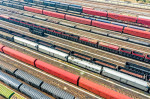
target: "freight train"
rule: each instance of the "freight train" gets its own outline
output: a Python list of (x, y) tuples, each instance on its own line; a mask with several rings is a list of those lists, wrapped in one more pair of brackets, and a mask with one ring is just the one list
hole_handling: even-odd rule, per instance
[(125, 48), (122, 48), (118, 46), (113, 45), (98, 41), (99, 40), (90, 39), (83, 37), (82, 37), (75, 35), (63, 32), (49, 28), (37, 25), (38, 24), (31, 24), (33, 23), (23, 21), (19, 19), (17, 19), (10, 17), (2, 15), (0, 15), (0, 19), (5, 20), (3, 21), (8, 21), (16, 24), (30, 28), (30, 30), (31, 32), (36, 34), (41, 35), (43, 36), (45, 32), (46, 33), (56, 36), (70, 40), (84, 44), (90, 46), (101, 49), (107, 51), (117, 54), (127, 57), (142, 61), (149, 63), (150, 63), (150, 55), (145, 55), (142, 53), (134, 50), (130, 50)]
[[(128, 71), (127, 69), (123, 69), (123, 67), (119, 67), (117, 72), (116, 68), (115, 70), (115, 66), (111, 65), (111, 68), (110, 65), (105, 66), (105, 65), (100, 64), (101, 62), (99, 61), (98, 63), (98, 59), (96, 59), (90, 60), (90, 57), (87, 56), (76, 52), (68, 52), (70, 51), (66, 49), (60, 50), (60, 48), (52, 45), (48, 43), (40, 41), (37, 42), (37, 40), (32, 38), (28, 39), (27, 37), (25, 38), (17, 36), (10, 35), (8, 36), (4, 34), (3, 33), (4, 37), (2, 38), (7, 38), (9, 40), (13, 41), (17, 43), (28, 47), (38, 51), (46, 54), (60, 59), (76, 65), (94, 72), (102, 75), (116, 80), (123, 83), (127, 84), (145, 91), (149, 91), (149, 79), (149, 75), (148, 78), (146, 78), (148, 81), (144, 81), (143, 79), (139, 78), (139, 76), (139, 75), (134, 75), (136, 76), (130, 75), (121, 70), (125, 70)], [(44, 68), (47, 72), (46, 67), (40, 67), (38, 68)], [(142, 75), (143, 74), (138, 73), (141, 75)], [(3, 52), (5, 53), (4, 50)], [(29, 63), (31, 64), (30, 61)], [(3, 50), (3, 47), (2, 48)], [(67, 51), (64, 51), (65, 50)]]
[(69, 15), (60, 13), (58, 13), (46, 10), (36, 8), (32, 7), (28, 6), (30, 5), (24, 4), (22, 5), (18, 4), (14, 4), (6, 2), (2, 2), (1, 0), (0, 4), (4, 4), (3, 5), (19, 9), (28, 11), (40, 14), (43, 14), (49, 16), (63, 19), (75, 22), (84, 24), (89, 25), (95, 26), (98, 27), (109, 30), (120, 32), (136, 36), (144, 38), (150, 39), (150, 32), (141, 30), (138, 30), (133, 28), (122, 26), (120, 26), (112, 24), (101, 22), (95, 20), (87, 19), (79, 17)]
[(146, 18), (142, 16), (137, 17), (133, 17), (131, 16), (118, 14), (114, 13), (110, 13), (101, 11), (97, 11), (91, 8), (81, 7), (83, 6), (78, 5), (63, 3), (53, 1), (37, 0), (24, 0), (24, 1), (37, 4), (43, 5), (47, 6), (54, 7), (57, 9), (59, 8), (60, 9), (64, 9), (68, 11), (71, 10), (71, 11), (83, 13), (96, 16), (105, 17), (109, 19), (110, 18), (115, 20), (119, 20), (128, 22), (132, 22), (140, 24), (142, 24), (149, 27), (150, 25), (150, 19), (146, 17)]
[[(65, 91), (58, 88), (45, 82), (38, 78), (30, 74), (28, 74), (28, 73), (21, 70), (15, 67), (9, 65), (5, 66), (6, 65), (0, 65), (0, 69), (11, 75), (15, 76), (16, 78), (20, 79), (25, 82), (31, 85), (32, 86), (37, 88), (40, 89), (40, 90), (45, 92), (53, 96), (54, 98), (59, 99), (75, 99), (75, 97), (69, 93), (65, 92)], [(8, 79), (3, 82), (7, 82), (5, 81), (10, 82), (11, 82), (11, 79)], [(33, 94), (32, 99), (34, 95), (37, 96), (39, 95)], [(27, 91), (26, 94), (29, 93), (31, 93)], [(41, 97), (37, 98), (39, 99)], [(16, 87), (15, 89), (17, 89)]]
[[(63, 70), (52, 65), (44, 62), (32, 57), (17, 51), (3, 45), (0, 45), (0, 52), (2, 52), (8, 55), (21, 61), (31, 65), (46, 72), (62, 79), (69, 82), (86, 89), (96, 94), (105, 98), (125, 99), (132, 99), (128, 97), (119, 93), (104, 87), (93, 82), (85, 79), (79, 76)], [(149, 91), (146, 89), (145, 88), (145, 83), (143, 87), (143, 84), (142, 87), (143, 89), (144, 87), (145, 91)], [(141, 80), (142, 82), (144, 81), (142, 80)], [(25, 85), (24, 89), (26, 87)], [(8, 81), (7, 79), (6, 82)], [(7, 78), (6, 76), (5, 78)], [(39, 93), (38, 95), (40, 95)]]

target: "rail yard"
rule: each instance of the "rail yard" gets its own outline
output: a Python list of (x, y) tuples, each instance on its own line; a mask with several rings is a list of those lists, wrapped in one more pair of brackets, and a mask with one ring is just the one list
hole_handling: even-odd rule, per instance
[(150, 49), (149, 51), (150, 43), (150, 16), (149, 9), (145, 8), (134, 7), (101, 2), (89, 0), (57, 0), (53, 1), (47, 0), (0, 0), (0, 99), (75, 99), (150, 99)]

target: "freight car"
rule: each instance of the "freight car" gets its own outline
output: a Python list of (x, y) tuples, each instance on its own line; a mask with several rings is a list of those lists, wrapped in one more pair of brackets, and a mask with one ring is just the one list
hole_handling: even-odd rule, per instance
[[(147, 91), (149, 90), (144, 88), (148, 87), (145, 85), (140, 85), (140, 81), (142, 83), (147, 83), (147, 81), (144, 81), (139, 78), (135, 77), (136, 76), (131, 76), (127, 74), (123, 74), (125, 73), (118, 71), (117, 72), (114, 68), (105, 66), (102, 64), (97, 64), (96, 60), (97, 61), (99, 60), (95, 59), (93, 60), (95, 61), (91, 62), (91, 57), (80, 54), (76, 52), (71, 52), (71, 53), (69, 52), (67, 53), (59, 51), (56, 49), (43, 45), (36, 43), (33, 42), (33, 40), (31, 41), (26, 40), (20, 37), (13, 36), (15, 37), (13, 38), (17, 40), (13, 40), (16, 42), (20, 44), (32, 45), (32, 48), (31, 46), (27, 46), (34, 49), (37, 48), (39, 48), (35, 50), (41, 51), (38, 49), (46, 49), (42, 51), (42, 52), (47, 54), (53, 56), (58, 53), (61, 53), (58, 55), (54, 57), (56, 57), (60, 59), (64, 60), (79, 66), (83, 68), (85, 68), (92, 71), (105, 76), (110, 77), (107, 73), (106, 75), (105, 71), (102, 69), (109, 68), (114, 69), (114, 70), (112, 70), (112, 74), (108, 73), (111, 75), (113, 75), (113, 72), (114, 71), (115, 75), (110, 78), (112, 78), (116, 80), (118, 80), (119, 78), (119, 81), (124, 83), (130, 85), (143, 90), (143, 87), (145, 90), (143, 91)], [(48, 68), (52, 67), (50, 65), (41, 61), (36, 60), (35, 63), (37, 68), (39, 68), (48, 72), (49, 73), (50, 73), (46, 68), (46, 67)], [(120, 79), (123, 79), (126, 81), (124, 82), (122, 80), (120, 81)], [(132, 81), (133, 77), (135, 82)], [(42, 46), (43, 47), (38, 47), (38, 46)], [(68, 79), (67, 81), (70, 81), (71, 79), (70, 80)], [(65, 73), (62, 74), (65, 75)], [(107, 70), (110, 71), (109, 69)], [(119, 74), (120, 76), (117, 75)], [(123, 76), (120, 75), (122, 74)], [(72, 80), (71, 82), (73, 83)], [(18, 40), (19, 38), (19, 42)], [(2, 49), (4, 49), (3, 47)], [(53, 49), (53, 53), (52, 51)], [(65, 57), (64, 55), (65, 53)], [(24, 56), (23, 54), (22, 56)], [(60, 57), (61, 55), (61, 59)], [(136, 82), (137, 80), (138, 82)], [(75, 82), (74, 84), (76, 84)], [(5, 54), (5, 51), (4, 52)], [(127, 83), (128, 82), (130, 83)]]
[[(117, 25), (115, 24), (111, 24), (107, 22), (105, 24), (105, 21), (103, 21), (99, 22), (94, 20), (90, 18), (89, 19), (78, 17), (65, 14), (58, 13), (50, 11), (40, 9), (27, 6), (22, 5), (22, 6), (24, 9), (24, 10), (40, 14), (42, 14), (58, 18), (64, 19), (75, 22), (84, 24), (89, 25), (95, 26), (98, 27), (105, 29), (111, 30), (119, 32), (121, 32), (136, 36), (144, 38), (150, 39), (150, 32), (144, 30), (146, 30), (146, 29), (138, 27), (132, 26), (127, 27), (125, 26), (119, 25), (119, 27), (117, 23)], [(6, 5), (4, 6), (7, 6), (7, 1), (6, 3), (5, 1)], [(13, 6), (8, 6), (11, 7)], [(138, 29), (140, 30), (137, 30)]]
[(4, 73), (0, 71), (0, 81), (1, 81), (15, 89), (21, 92), (34, 99), (52, 99), (50, 98), (36, 90), (26, 85), (11, 77), (6, 74), (4, 74)]
[[(28, 73), (14, 67), (9, 65), (5, 66), (6, 65), (0, 65), (0, 69), (6, 72), (7, 73), (8, 73), (18, 78), (31, 85), (34, 87), (35, 87), (43, 91), (48, 93), (49, 94), (50, 94), (57, 99), (74, 99), (75, 97), (69, 93), (66, 92), (52, 85), (48, 84), (36, 77), (30, 74), (28, 74)], [(47, 87), (44, 87), (45, 86)]]
[[(1, 15), (0, 14), (0, 19), (14, 23), (20, 25), (33, 29), (39, 31), (37, 30), (42, 30), (46, 33), (56, 36), (70, 40), (74, 41), (94, 47), (107, 51), (117, 54), (131, 58), (142, 61), (149, 63), (150, 63), (150, 61), (149, 57), (145, 57), (149, 55), (144, 55), (144, 54), (133, 50), (133, 51), (128, 49), (122, 48), (121, 47), (109, 44), (97, 41), (97, 40), (90, 39), (85, 37), (80, 37), (76, 35), (71, 35), (73, 34), (66, 33), (59, 31), (49, 28), (48, 28), (34, 24), (33, 24), (29, 22), (22, 21), (22, 20), (9, 17)], [(142, 42), (137, 42), (136, 40), (128, 39), (131, 42), (144, 43)], [(150, 44), (145, 43), (148, 45)], [(37, 34), (39, 34), (38, 31)], [(42, 35), (44, 35), (43, 33)]]
[(6, 99), (25, 99), (25, 98), (17, 93), (16, 93), (12, 90), (1, 84), (0, 85), (0, 89), (3, 89), (1, 90), (0, 91), (0, 95), (4, 96)]
[[(96, 94), (105, 98), (112, 98), (121, 99), (119, 98), (128, 99), (132, 99), (126, 96), (109, 89), (95, 83), (88, 80), (82, 78), (78, 76), (63, 70), (56, 67), (50, 64), (43, 62), (39, 60), (35, 60), (37, 61), (32, 61), (32, 66), (34, 66), (49, 73), (65, 80), (79, 86), (88, 90)], [(18, 88), (19, 86), (19, 90), (24, 93), (28, 95), (31, 95), (32, 91), (34, 91), (33, 93), (37, 96), (34, 96), (36, 99), (42, 96), (39, 92), (36, 92), (36, 91), (29, 88), (29, 87), (17, 81), (17, 83), (15, 83), (16, 79), (11, 85), (13, 79), (9, 77), (5, 77), (7, 76), (5, 74), (4, 77), (2, 72), (0, 72), (1, 74), (0, 80), (4, 81), (5, 83), (9, 84), (9, 80), (11, 81), (10, 85), (14, 86), (14, 88)], [(16, 54), (21, 54), (21, 52), (19, 52), (9, 48), (2, 45), (0, 45), (0, 49), (1, 49), (0, 51), (13, 57), (18, 59), (19, 60), (24, 61), (22, 62), (30, 63), (30, 60), (31, 59), (22, 60), (19, 56), (19, 58), (15, 57), (18, 55)], [(24, 59), (25, 59), (26, 55), (22, 53), (22, 57)], [(34, 59), (36, 59), (30, 56), (27, 56), (32, 58)], [(90, 83), (90, 85), (87, 85), (87, 83)], [(47, 99), (47, 97), (44, 98)], [(107, 90), (108, 92), (105, 91)], [(27, 62), (28, 60), (29, 62)], [(21, 86), (19, 85), (21, 84)], [(11, 55), (12, 54), (14, 55)], [(36, 95), (37, 94), (39, 95)]]

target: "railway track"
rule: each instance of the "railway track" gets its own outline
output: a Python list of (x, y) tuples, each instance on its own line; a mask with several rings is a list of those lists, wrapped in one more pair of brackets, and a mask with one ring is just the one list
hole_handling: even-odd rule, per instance
[[(89, 17), (89, 15), (91, 19), (92, 18), (98, 17), (96, 18), (101, 19), (107, 21), (109, 20), (105, 18), (104, 17), (102, 18), (97, 16), (93, 17), (92, 15), (85, 14), (86, 13), (81, 13), (81, 16), (80, 13), (76, 14), (70, 12), (62, 11), (62, 9), (60, 10), (59, 8), (58, 12), (61, 13), (69, 14), (82, 17), (84, 15), (85, 17)], [(37, 7), (41, 9), (43, 9), (43, 8), (47, 10), (47, 9), (51, 10), (55, 12), (57, 10), (52, 8), (51, 8), (47, 6), (47, 8), (44, 7), (46, 6), (41, 4), (37, 4), (38, 3), (36, 2), (36, 3), (31, 3), (34, 4), (34, 5), (33, 7)], [(141, 25), (137, 23), (133, 23), (129, 22), (127, 23), (125, 22), (125, 24), (130, 25), (132, 25), (141, 26)], [(110, 18), (109, 21), (111, 21)], [(35, 5), (35, 4), (36, 4), (38, 5)], [(111, 10), (110, 12), (112, 12)], [(113, 21), (115, 21), (114, 19)], [(23, 2), (23, 1), (22, 0), (22, 2)], [(29, 4), (30, 4), (30, 3), (29, 2)], [(123, 22), (123, 23), (124, 23), (124, 22)]]
[[(20, 47), (20, 46), (1, 39), (0, 41), (4, 46), (4, 44), (10, 47), (15, 49), (16, 51), (16, 49), (21, 52), (22, 52), (31, 56), (31, 55), (38, 58), (39, 59), (40, 57), (40, 59), (49, 63), (54, 64), (58, 66), (60, 67), (58, 68), (62, 68), (65, 69), (65, 70), (76, 74), (81, 76), (85, 78), (95, 82), (99, 84), (101, 84), (107, 87), (116, 91), (124, 94), (129, 96), (130, 97), (134, 97), (134, 98), (138, 96), (138, 98), (143, 97), (141, 98), (145, 97), (145, 98), (149, 97), (147, 92), (146, 94), (144, 91), (144, 94), (139, 90), (129, 86), (122, 84), (119, 83), (115, 81), (112, 81), (107, 78), (108, 79), (101, 77), (102, 76), (96, 74), (96, 75), (90, 72), (90, 73), (77, 68), (75, 68), (71, 66), (67, 63), (67, 65), (61, 62), (61, 61), (54, 60), (58, 62), (59, 62), (59, 64), (62, 64), (64, 65), (58, 65), (58, 64), (58, 63), (50, 61), (52, 60), (54, 61), (53, 59), (48, 57), (45, 55), (43, 57), (43, 54), (39, 54), (39, 53), (35, 51), (33, 53), (33, 51), (29, 49), (24, 47)], [(29, 69), (24, 66), (20, 68), (24, 68), (23, 71), (26, 68), (28, 72)], [(70, 71), (72, 67), (73, 68), (76, 70)], [(8, 62), (11, 60), (7, 59)], [(31, 74), (36, 72), (31, 71), (33, 72)], [(35, 74), (33, 75), (37, 75), (39, 74)], [(42, 77), (44, 76), (40, 74)], [(62, 66), (65, 65), (65, 67)], [(40, 79), (45, 79), (43, 78), (42, 78)], [(81, 71), (79, 72), (76, 71)], [(79, 97), (78, 94), (77, 96)], [(71, 68), (69, 68), (70, 66)], [(60, 86), (62, 86), (61, 84)], [(69, 91), (71, 91), (70, 89)], [(3, 57), (4, 59), (4, 56)]]
[[(38, 89), (26, 83), (21, 80), (17, 79), (18, 81), (24, 84), (29, 86), (30, 87), (34, 89), (47, 96), (51, 98), (52, 99), (56, 99), (50, 95), (45, 93)], [(7, 73), (3, 72), (4, 74), (8, 75), (13, 78), (16, 79), (15, 77)], [(28, 99), (29, 99), (29, 98), (28, 96), (24, 95), (24, 96), (28, 97)], [(21, 95), (23, 95), (23, 94), (22, 92)], [(32, 98), (30, 98), (30, 99), (31, 99)]]
[[(31, 32), (27, 32), (28, 30), (27, 28), (26, 31), (22, 31), (22, 28), (24, 29), (26, 28), (24, 28), (20, 26), (19, 31), (18, 29), (10, 28), (14, 25), (6, 22), (3, 22), (3, 24), (0, 24), (0, 26), (8, 29), (11, 30), (18, 32), (22, 34), (28, 35), (28, 36), (36, 38), (40, 40), (42, 40), (56, 45), (60, 46), (64, 48), (66, 48), (73, 51), (79, 52), (86, 55), (96, 58), (100, 59), (107, 62), (115, 64), (119, 66), (124, 66), (126, 62), (126, 61), (138, 64), (142, 66), (148, 67), (149, 69), (149, 64), (148, 64), (141, 62), (133, 60), (132, 59), (123, 57), (118, 55), (103, 51), (104, 50), (101, 50), (94, 48), (84, 45), (70, 41), (57, 37), (50, 35), (46, 35), (49, 37), (44, 38), (46, 37), (42, 37), (29, 33)], [(15, 25), (14, 27), (16, 27)], [(6, 25), (3, 25), (4, 24)]]
[[(31, 55), (30, 52), (29, 55)], [(6, 45), (8, 45), (7, 43)], [(12, 46), (14, 46), (13, 44)], [(17, 47), (16, 49), (18, 49)], [(42, 57), (42, 59), (43, 59), (43, 58)], [(45, 59), (44, 58), (44, 60), (45, 60)], [(67, 68), (67, 70), (68, 70), (68, 69)]]
[(139, 8), (130, 7), (126, 6), (118, 5), (117, 6), (112, 4), (104, 3), (93, 1), (88, 0), (90, 1), (87, 0), (86, 1), (84, 0), (79, 0), (73, 1), (67, 0), (61, 1), (63, 0), (59, 1), (61, 0), (55, 0), (57, 1), (66, 3), (79, 5), (87, 7), (88, 5), (88, 7), (97, 8), (103, 9), (104, 11), (108, 11), (107, 10), (111, 12), (115, 10), (116, 11), (121, 10), (121, 12), (123, 8), (124, 9), (128, 10), (129, 9), (130, 10), (142, 12), (149, 13), (149, 9), (145, 9)]
[[(43, 24), (46, 24), (46, 22), (41, 21), (34, 19), (32, 20), (32, 23), (35, 20), (36, 23), (37, 23), (37, 21), (40, 22), (40, 25), (43, 22)], [(135, 46), (135, 48), (134, 49), (141, 49), (141, 46), (138, 45), (137, 46), (134, 45), (130, 45), (130, 48), (131, 46)], [(145, 50), (144, 50), (144, 46), (142, 50), (144, 50), (145, 52), (142, 53), (148, 52), (148, 49), (145, 48)], [(71, 30), (69, 31), (70, 33), (74, 33), (74, 31)], [(59, 27), (55, 25), (56, 24), (52, 25), (56, 29), (55, 27)], [(23, 17), (26, 18), (26, 19), (31, 20), (30, 18)], [(63, 27), (63, 29), (65, 28), (63, 26), (60, 27), (62, 31), (62, 27)], [(82, 35), (81, 31), (80, 33), (78, 33), (79, 35)], [(118, 43), (117, 41), (114, 41), (115, 43)], [(47, 23), (47, 25), (52, 23)], [(65, 29), (66, 31), (68, 31), (68, 29)], [(101, 53), (96, 53), (101, 55)], [(92, 34), (89, 34), (90, 37)], [(102, 39), (102, 37), (98, 39)], [(93, 35), (93, 37), (96, 37)], [(124, 43), (122, 43), (122, 46)], [(140, 46), (137, 48), (137, 46)], [(139, 52), (142, 52), (142, 51), (139, 51)], [(75, 34), (77, 34), (76, 32)], [(108, 40), (108, 39), (105, 39)], [(120, 45), (120, 42), (119, 42)], [(86, 34), (87, 35), (87, 33)], [(129, 43), (129, 44), (131, 44)], [(21, 17), (22, 17), (22, 16)], [(58, 28), (57, 28), (58, 29)], [(77, 30), (76, 30), (77, 31)], [(71, 31), (71, 32), (70, 31)], [(84, 33), (84, 32), (83, 32)], [(112, 41), (112, 40), (111, 40)], [(112, 44), (112, 43), (111, 43)], [(129, 48), (128, 49), (129, 49)], [(103, 51), (104, 52), (104, 51)], [(102, 55), (103, 55), (103, 54)], [(107, 54), (108, 55), (108, 54)], [(118, 56), (118, 55), (117, 55)], [(107, 57), (107, 56), (106, 56)], [(118, 59), (117, 60), (118, 60)]]
[[(2, 57), (1, 58), (1, 60), (6, 62), (12, 64), (19, 69), (24, 70), (24, 71), (30, 73), (28, 74), (32, 74), (32, 75), (41, 79), (47, 83), (51, 84), (55, 86), (59, 87), (59, 88), (71, 93), (71, 94), (75, 95), (77, 99), (79, 99), (77, 98), (82, 99), (87, 98), (92, 99), (90, 98), (95, 99), (100, 99), (100, 97), (93, 94), (89, 92), (74, 85), (58, 78), (50, 75), (50, 74), (44, 72), (40, 70), (26, 64), (19, 61), (8, 56), (4, 54), (2, 54), (0, 55), (1, 57), (2, 55), (4, 59), (2, 59)], [(22, 46), (22, 52), (27, 53), (29, 49), (27, 48), (23, 48)], [(51, 59), (46, 59), (50, 61), (49, 62), (54, 64), (54, 62), (52, 61), (56, 61), (58, 62), (57, 60), (53, 60), (52, 57)], [(34, 53), (39, 54), (30, 50), (32, 52), (29, 52), (31, 56), (31, 53), (34, 57), (36, 55), (33, 55)], [(40, 57), (43, 58), (47, 56), (42, 56), (44, 57)], [(9, 46), (14, 46), (10, 44)], [(62, 62), (58, 63), (56, 64), (62, 64), (60, 63)], [(40, 58), (38, 55), (38, 59)], [(16, 47), (15, 44), (14, 47)]]
[(73, 22), (61, 19), (50, 17), (43, 15), (38, 14), (29, 12), (16, 9), (3, 6), (2, 10), (4, 8), (11, 10), (10, 11), (14, 10), (18, 10), (16, 11), (21, 14), (24, 13), (23, 17), (24, 16), (28, 15), (32, 16), (35, 15), (35, 16), (43, 18), (48, 19), (47, 21), (49, 22), (49, 21), (53, 23), (56, 23), (54, 22), (59, 23), (57, 22), (61, 23), (58, 25), (64, 25), (64, 24), (68, 26), (70, 26), (74, 28), (75, 27), (77, 29), (82, 29), (80, 30), (91, 32), (91, 31), (99, 35), (101, 35), (106, 36), (110, 38), (110, 37), (106, 35), (106, 33), (114, 35), (115, 34), (116, 36), (120, 36), (122, 38), (126, 37), (129, 38), (134, 39), (139, 41), (143, 41), (144, 42), (149, 43), (150, 41), (149, 41), (146, 39), (130, 35), (122, 33), (112, 31), (98, 28), (97, 27), (89, 26), (86, 25)]

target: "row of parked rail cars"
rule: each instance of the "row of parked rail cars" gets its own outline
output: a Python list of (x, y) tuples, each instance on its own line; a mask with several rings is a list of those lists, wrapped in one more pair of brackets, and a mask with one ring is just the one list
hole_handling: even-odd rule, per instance
[(0, 84), (0, 89), (3, 89), (1, 90), (0, 91), (0, 95), (6, 98), (7, 99), (25, 99), (25, 97), (24, 97), (10, 89), (2, 84)]
[(28, 11), (40, 14), (48, 15), (49, 16), (63, 19), (75, 22), (84, 24), (89, 25), (95, 26), (98, 27), (105, 29), (114, 31), (121, 32), (136, 36), (144, 38), (150, 39), (150, 32), (141, 30), (140, 28), (139, 31), (137, 27), (136, 29), (134, 26), (129, 27), (123, 26), (121, 24), (121, 27), (118, 23), (116, 26), (116, 23), (112, 24), (103, 22), (104, 21), (100, 21), (89, 19), (79, 17), (65, 14), (61, 13), (53, 12), (54, 11), (49, 11), (45, 9), (44, 10), (42, 9), (37, 8), (33, 7), (31, 7), (32, 5), (16, 3), (12, 2), (14, 3), (5, 2), (1, 1), (0, 4), (2, 4), (2, 5), (11, 7), (19, 9)]
[(22, 21), (22, 20), (6, 16), (2, 15), (0, 15), (0, 19), (3, 20), (8, 21), (14, 23), (18, 25), (24, 26), (30, 28), (30, 30), (31, 32), (36, 34), (41, 35), (43, 36), (45, 32), (46, 33), (56, 36), (66, 39), (81, 43), (86, 45), (101, 49), (107, 51), (117, 54), (127, 57), (142, 61), (149, 63), (150, 63), (150, 55), (145, 55), (142, 53), (135, 50), (131, 50), (117, 46), (102, 42), (98, 41), (99, 40), (90, 39), (83, 37), (82, 37), (75, 35), (63, 32), (49, 28), (37, 25), (38, 24), (33, 24), (29, 22)]
[[(132, 99), (128, 97), (115, 91), (109, 89), (103, 86), (97, 84), (91, 81), (85, 79), (77, 75), (71, 73), (59, 68), (52, 65), (44, 62), (40, 60), (27, 55), (12, 49), (3, 45), (0, 45), (0, 52), (4, 52), (3, 53), (8, 55), (21, 61), (31, 65), (38, 68), (39, 69), (40, 69), (50, 74), (60, 78), (64, 80), (74, 84), (78, 86), (86, 89), (96, 94), (105, 98), (110, 98), (121, 99), (119, 98), (126, 99)], [(105, 68), (108, 69), (110, 68)], [(48, 46), (47, 48), (49, 48)], [(41, 50), (43, 50), (42, 48)], [(49, 53), (51, 53), (50, 51)], [(143, 81), (142, 79), (141, 81)]]
[(63, 3), (53, 1), (45, 0), (24, 0), (24, 1), (37, 4), (43, 5), (47, 6), (54, 7), (57, 9), (63, 9), (67, 11), (71, 11), (83, 13), (96, 16), (105, 17), (108, 19), (110, 18), (116, 20), (124, 21), (128, 22), (132, 22), (142, 24), (146, 26), (150, 26), (150, 18), (149, 18), (142, 16), (135, 17), (124, 15), (114, 13), (110, 13), (101, 11), (97, 11), (91, 8), (81, 7), (83, 6), (78, 5)]
[[(105, 32), (101, 32), (93, 29), (88, 30), (90, 29), (87, 30), (85, 29), (81, 29), (83, 30), (91, 32), (99, 35), (108, 36), (109, 37), (118, 39), (130, 42), (142, 45), (150, 47), (150, 43), (149, 43), (142, 41), (136, 40), (131, 38), (115, 35), (117, 34), (113, 34), (109, 33), (111, 34)], [(35, 15), (23, 13), (20, 13), (15, 11), (11, 11), (7, 9), (3, 9), (3, 8), (0, 10), (7, 11), (21, 15), (28, 17), (34, 18), (37, 19), (44, 21), (51, 22), (53, 23), (62, 25), (67, 26), (73, 28), (80, 29), (82, 28), (78, 27), (78, 25), (69, 24), (64, 22), (61, 22), (53, 20), (48, 20), (50, 19), (40, 17)], [(135, 27), (137, 26), (133, 26), (131, 27)], [(117, 22), (116, 24), (118, 24)]]
[(1, 81), (15, 89), (20, 91), (21, 92), (25, 94), (33, 99), (52, 99), (50, 98), (38, 91), (30, 87), (15, 79), (10, 76), (9, 76), (6, 74), (0, 71), (0, 81)]
[[(36, 77), (31, 75), (32, 74), (28, 74), (28, 73), (21, 70), (15, 67), (9, 65), (9, 66), (0, 65), (0, 69), (6, 72), (7, 73), (12, 75), (19, 79), (20, 79), (34, 87), (35, 87), (51, 95), (57, 99), (75, 99), (75, 97), (69, 93), (65, 92), (65, 91), (58, 88), (43, 81)], [(24, 94), (33, 94), (32, 98), (39, 99), (41, 98), (39, 96), (40, 94), (36, 92), (32, 93), (31, 91), (33, 90), (29, 91), (28, 91)], [(7, 80), (7, 76), (3, 76), (6, 77), (6, 80), (3, 82), (7, 81), (8, 82), (14, 81), (12, 79), (8, 79)], [(14, 89), (17, 89), (17, 87), (12, 84), (9, 85), (16, 88)], [(14, 83), (18, 81), (16, 81), (12, 82)], [(45, 99), (44, 97), (41, 99)]]
[[(108, 77), (114, 79), (118, 81), (132, 86), (143, 90), (145, 91), (149, 91), (149, 83), (150, 75), (145, 72), (137, 72), (136, 70), (140, 70), (143, 68), (138, 68), (134, 71), (131, 67), (132, 62), (131, 64), (127, 63), (126, 66), (126, 68), (119, 66), (118, 67), (114, 64), (109, 63), (86, 55), (81, 54), (77, 52), (73, 52), (69, 50), (52, 44), (39, 40), (29, 37), (22, 35), (12, 31), (8, 32), (6, 31), (8, 30), (0, 28), (2, 29), (0, 30), (3, 31), (7, 32), (2, 34), (5, 39), (16, 42), (17, 43), (33, 49), (38, 51), (49, 55), (60, 59), (71, 63), (76, 65), (94, 72)], [(12, 34), (7, 34), (7, 33), (11, 33)], [(130, 65), (130, 69), (129, 67)], [(41, 66), (40, 68), (42, 68)], [(4, 52), (5, 54), (5, 51)]]

